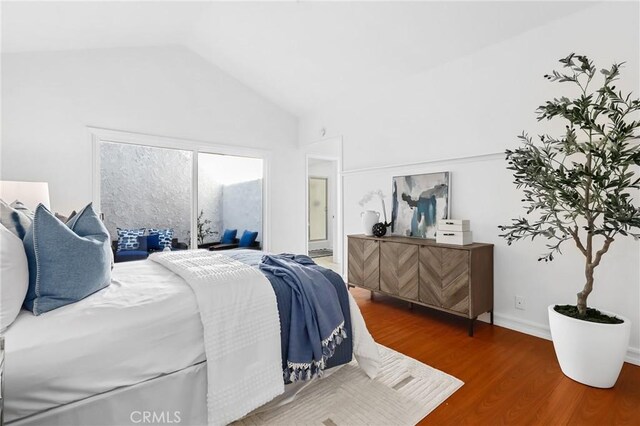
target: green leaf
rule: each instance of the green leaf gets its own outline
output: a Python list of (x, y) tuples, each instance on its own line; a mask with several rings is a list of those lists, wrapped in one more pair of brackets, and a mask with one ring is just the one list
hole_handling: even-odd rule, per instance
[(514, 185), (524, 193), (521, 201), (528, 218), (513, 219), (511, 225), (500, 225), (501, 235), (509, 244), (522, 239), (534, 239), (540, 235), (548, 241), (548, 252), (538, 260), (552, 261), (554, 254), (561, 253), (561, 244), (572, 239), (571, 232), (581, 233), (583, 238), (588, 235), (613, 238), (616, 234), (638, 236), (633, 230), (640, 229), (640, 210), (633, 205), (631, 191), (640, 188), (640, 179), (630, 167), (640, 165), (640, 147), (633, 142), (640, 139), (640, 120), (631, 119), (640, 111), (640, 99), (633, 98), (631, 93), (623, 93), (612, 84), (620, 77), (620, 70), (624, 63), (614, 64), (609, 68), (600, 69), (600, 86), (591, 90), (597, 69), (588, 57), (572, 53), (559, 61), (564, 71), (553, 71), (543, 77), (552, 82), (574, 84), (579, 90), (579, 96), (561, 95), (545, 102), (536, 109), (537, 121), (545, 120), (563, 121), (565, 131), (559, 137), (543, 134), (534, 140), (524, 132), (517, 137), (520, 145), (514, 149), (506, 150), (507, 169), (513, 171)]

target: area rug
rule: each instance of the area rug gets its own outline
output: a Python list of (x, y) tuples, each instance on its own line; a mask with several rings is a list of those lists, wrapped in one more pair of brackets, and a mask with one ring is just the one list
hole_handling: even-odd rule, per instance
[(330, 249), (316, 249), (314, 250), (309, 250), (309, 257), (313, 258), (322, 257), (332, 256), (334, 252)]
[(235, 424), (241, 425), (315, 425), (330, 426), (353, 425), (414, 425), (426, 416), (462, 386), (463, 382), (456, 378), (381, 345), (378, 345), (382, 358), (382, 368), (376, 380), (370, 380), (354, 361), (344, 366), (337, 372), (303, 389), (292, 403), (248, 416)]

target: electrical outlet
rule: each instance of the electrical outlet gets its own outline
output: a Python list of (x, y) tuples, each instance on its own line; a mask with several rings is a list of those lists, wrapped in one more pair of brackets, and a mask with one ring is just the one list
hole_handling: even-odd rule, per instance
[(526, 308), (525, 298), (522, 296), (515, 296), (515, 307), (516, 309), (525, 310)]

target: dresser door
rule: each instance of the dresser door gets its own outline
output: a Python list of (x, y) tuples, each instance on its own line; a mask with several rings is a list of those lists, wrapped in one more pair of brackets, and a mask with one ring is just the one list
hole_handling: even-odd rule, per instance
[(442, 248), (442, 287), (443, 307), (460, 313), (469, 314), (469, 296), (470, 292), (469, 283), (470, 276), (469, 271), (469, 252), (465, 250), (448, 249)]
[(362, 286), (364, 281), (364, 240), (356, 238), (348, 238), (348, 282), (353, 285)]
[(379, 245), (378, 241), (358, 238), (348, 238), (348, 280), (350, 284), (367, 287), (375, 290), (379, 290)]
[(420, 246), (419, 253), (419, 300), (424, 303), (439, 307), (443, 307), (442, 286), (442, 249), (437, 247), (427, 246)]
[(363, 283), (364, 286), (373, 290), (380, 290), (380, 257), (379, 242), (374, 240), (364, 240), (363, 252), (364, 254)]
[(388, 242), (382, 241), (380, 247), (380, 289), (387, 293), (414, 300), (418, 300), (418, 246), (413, 244), (407, 244)]

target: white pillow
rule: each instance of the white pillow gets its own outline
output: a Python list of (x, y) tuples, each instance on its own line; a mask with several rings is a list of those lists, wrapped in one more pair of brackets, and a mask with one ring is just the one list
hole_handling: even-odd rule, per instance
[(29, 282), (29, 276), (27, 259), (22, 240), (10, 231), (4, 226), (0, 224), (0, 332), (4, 332), (13, 322), (16, 318), (20, 311), (25, 299)]
[(35, 213), (25, 206), (21, 201), (17, 200), (14, 201), (14, 202), (10, 204), (10, 208), (11, 207), (16, 210), (21, 212), (32, 220), (33, 220)]

